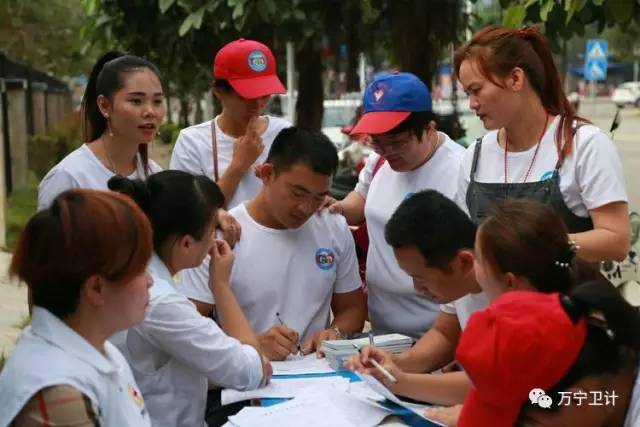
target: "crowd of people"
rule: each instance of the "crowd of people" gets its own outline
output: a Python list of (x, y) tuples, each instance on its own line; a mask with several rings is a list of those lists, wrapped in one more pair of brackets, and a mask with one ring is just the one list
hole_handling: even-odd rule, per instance
[[(284, 119), (263, 114), (271, 96), (287, 92), (276, 73), (276, 59), (268, 46), (241, 38), (224, 46), (214, 57), (212, 91), (223, 107), (218, 116), (180, 131), (167, 171), (148, 158), (147, 148), (165, 118), (164, 91), (158, 68), (141, 57), (109, 51), (94, 65), (82, 103), (85, 143), (50, 170), (38, 187), (38, 210), (21, 233), (9, 272), (28, 285), (32, 320), (0, 375), (0, 426), (72, 425), (93, 426), (211, 426), (224, 424), (230, 409), (221, 405), (220, 388), (251, 390), (267, 385), (272, 375), (271, 361), (286, 360), (290, 355), (318, 353), (322, 341), (350, 337), (362, 332), (367, 318), (374, 334), (401, 333), (417, 341), (408, 351), (392, 354), (371, 345), (349, 359), (348, 369), (373, 375), (397, 395), (438, 405), (428, 415), (450, 426), (634, 426), (640, 424), (640, 315), (599, 272), (598, 262), (625, 258), (629, 245), (628, 199), (619, 153), (607, 134), (577, 114), (565, 95), (547, 42), (535, 26), (516, 30), (488, 26), (455, 51), (454, 71), (488, 133), (465, 149), (439, 130), (428, 87), (417, 76), (402, 71), (380, 75), (364, 90), (362, 114), (350, 133), (364, 136), (373, 150), (353, 191), (340, 201), (328, 195), (339, 160), (335, 146), (323, 133), (296, 128)], [(360, 274), (352, 227), (366, 223), (369, 241), (364, 277)], [(616, 394), (613, 405), (562, 404), (568, 394)], [(393, 383), (372, 364), (373, 359), (398, 380)]]

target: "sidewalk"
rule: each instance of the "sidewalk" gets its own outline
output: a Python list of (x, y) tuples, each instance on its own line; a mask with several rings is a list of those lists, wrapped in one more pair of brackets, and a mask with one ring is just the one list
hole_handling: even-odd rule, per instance
[(0, 354), (7, 356), (12, 351), (15, 346), (15, 342), (21, 331), (20, 327), (28, 316), (27, 295), (27, 290), (26, 286), (17, 284), (16, 282), (10, 282), (8, 276), (8, 269), (11, 257), (11, 254), (4, 252), (0, 252)]

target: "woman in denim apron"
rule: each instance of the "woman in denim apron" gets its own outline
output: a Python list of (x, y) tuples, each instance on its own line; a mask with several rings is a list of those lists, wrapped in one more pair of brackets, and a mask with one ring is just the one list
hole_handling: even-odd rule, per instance
[(584, 119), (576, 116), (574, 109), (566, 97), (547, 42), (534, 26), (516, 30), (500, 27), (488, 27), (476, 34), (469, 43), (459, 48), (455, 54), (456, 73), (469, 97), (470, 106), (490, 132), (470, 147), (465, 154), (459, 176), (457, 200), (476, 223), (480, 223), (491, 206), (507, 198), (527, 198), (551, 205), (563, 218), (569, 231), (569, 236), (580, 248), (578, 254), (588, 261), (621, 260), (625, 258), (629, 245), (628, 201), (620, 158), (613, 143), (607, 135)]

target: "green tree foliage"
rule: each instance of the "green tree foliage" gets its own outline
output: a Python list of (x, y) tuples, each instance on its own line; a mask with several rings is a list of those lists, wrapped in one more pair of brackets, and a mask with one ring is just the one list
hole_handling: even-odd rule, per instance
[(81, 35), (81, 29), (85, 16), (81, 0), (1, 0), (0, 5), (0, 49), (7, 53), (9, 57), (43, 71), (59, 76), (69, 76), (89, 69), (95, 57), (94, 52), (90, 50), (80, 53), (84, 42)]

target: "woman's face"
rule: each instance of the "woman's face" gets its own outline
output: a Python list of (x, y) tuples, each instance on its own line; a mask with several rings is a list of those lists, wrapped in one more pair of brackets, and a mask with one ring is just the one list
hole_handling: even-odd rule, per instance
[(483, 123), (484, 127), (489, 130), (503, 128), (518, 114), (523, 114), (519, 109), (519, 102), (515, 92), (510, 88), (514, 85), (510, 78), (505, 79), (506, 88), (500, 87), (487, 78), (480, 72), (480, 68), (474, 60), (468, 59), (462, 62), (459, 72), (459, 80), (469, 97), (469, 105), (471, 110), (474, 111)]
[(215, 243), (217, 220), (217, 212), (212, 217), (201, 239), (197, 240), (189, 236), (190, 240), (190, 244), (185, 258), (187, 265), (182, 268), (193, 268), (200, 265)]
[(105, 313), (113, 313), (112, 319), (117, 323), (114, 329), (117, 331), (124, 330), (143, 321), (145, 317), (147, 308), (149, 301), (149, 289), (152, 285), (152, 280), (146, 269), (127, 282), (108, 283), (105, 285), (104, 304)]
[(476, 233), (475, 248), (474, 271), (476, 279), (479, 285), (487, 295), (491, 301), (495, 300), (501, 295), (508, 290), (508, 285), (505, 281), (505, 275), (495, 272), (492, 267), (487, 261), (481, 249), (482, 227), (480, 227)]
[(157, 75), (148, 68), (123, 73), (123, 87), (113, 93), (110, 102), (103, 97), (99, 97), (99, 103), (102, 113), (108, 115), (108, 123), (114, 136), (137, 145), (151, 142), (155, 137), (160, 126), (164, 119), (166, 111), (161, 83)]

